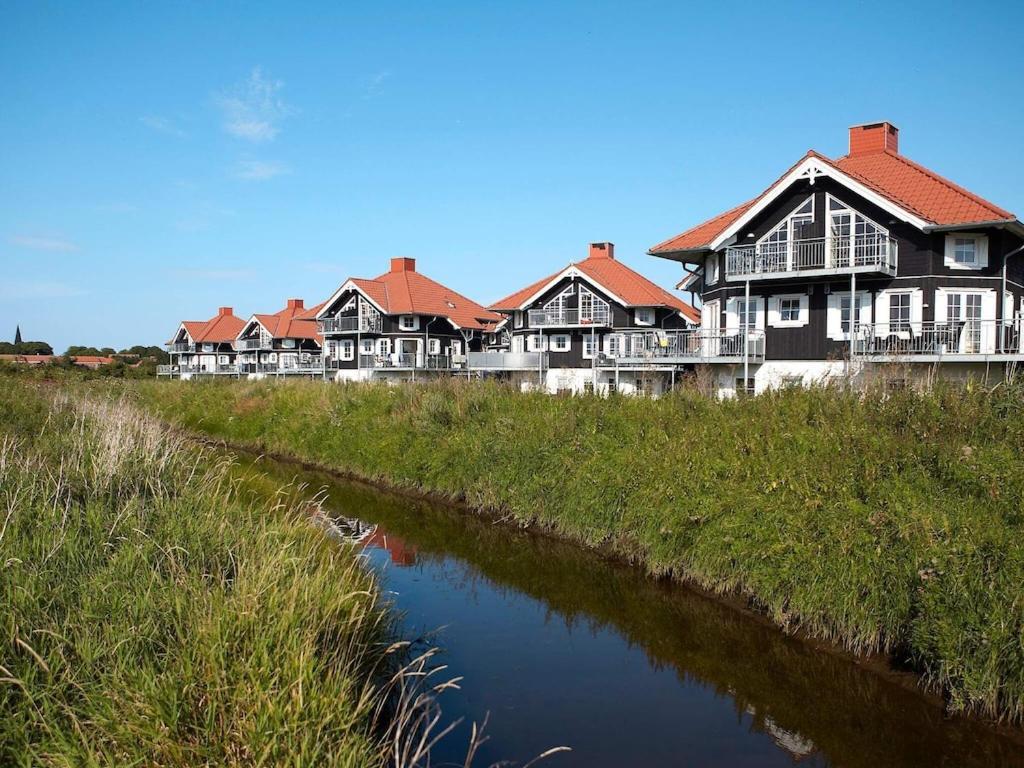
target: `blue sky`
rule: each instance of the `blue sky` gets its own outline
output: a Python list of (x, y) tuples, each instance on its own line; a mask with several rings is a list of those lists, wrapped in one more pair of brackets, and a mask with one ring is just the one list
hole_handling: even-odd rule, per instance
[(396, 255), (415, 256), (422, 272), (486, 304), (585, 255), (588, 241), (612, 240), (621, 259), (668, 288), (678, 279), (679, 266), (644, 255), (649, 246), (759, 192), (809, 148), (839, 156), (850, 124), (887, 118), (900, 126), (902, 152), (1020, 215), (1024, 209), (1024, 102), (1019, 98), (1024, 62), (1012, 5), (984, 3), (785, 4), (583, 3), (67, 3), (5, 2), (0, 8), (0, 336), (6, 340), (19, 322), (26, 338), (48, 340), (61, 352), (69, 343), (116, 346), (164, 342), (181, 319), (205, 319), (226, 303), (242, 315), (277, 310), (290, 295), (319, 302), (348, 275), (373, 277)]

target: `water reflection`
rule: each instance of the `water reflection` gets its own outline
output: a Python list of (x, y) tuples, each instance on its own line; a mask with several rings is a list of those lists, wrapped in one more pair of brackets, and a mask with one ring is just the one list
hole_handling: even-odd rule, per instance
[[(439, 638), (452, 674), (464, 677), (463, 688), (444, 701), (446, 716), (479, 721), (490, 711), (490, 740), (481, 751), (481, 764), (504, 758), (525, 760), (551, 746), (568, 743), (574, 752), (550, 760), (556, 766), (884, 766), (1024, 766), (1020, 744), (974, 722), (945, 718), (940, 708), (838, 656), (814, 650), (755, 620), (681, 587), (653, 579), (562, 542), (519, 532), (444, 507), (388, 495), (363, 485), (339, 482), (326, 475), (296, 471), (293, 467), (261, 462), (258, 469), (277, 485), (297, 478), (311, 489), (326, 488), (326, 507), (365, 548), (372, 565), (381, 571), (411, 634), (442, 628)], [(437, 759), (458, 761), (461, 746), (451, 741)]]

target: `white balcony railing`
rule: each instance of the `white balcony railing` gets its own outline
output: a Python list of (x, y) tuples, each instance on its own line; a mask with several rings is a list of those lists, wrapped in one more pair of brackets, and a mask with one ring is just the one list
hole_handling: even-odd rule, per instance
[(882, 323), (855, 325), (852, 349), (855, 357), (898, 359), (929, 356), (939, 357), (1000, 355), (1024, 358), (1024, 335), (1022, 331), (1022, 322), (1019, 318), (1015, 320), (966, 320), (909, 322), (893, 321)]
[(726, 251), (726, 278), (780, 277), (810, 272), (878, 272), (895, 275), (897, 264), (898, 249), (895, 239), (886, 235), (873, 234), (839, 238), (832, 237), (794, 240), (784, 243), (763, 243), (755, 245), (729, 247)]
[(546, 353), (536, 352), (517, 353), (513, 352), (489, 351), (491, 352), (471, 352), (468, 356), (468, 367), (473, 370), (492, 370), (496, 371), (529, 370), (536, 370), (548, 367), (548, 359)]
[(547, 309), (528, 310), (528, 325), (533, 328), (587, 326), (601, 327), (610, 325), (611, 312), (608, 305), (602, 302), (596, 303), (591, 310), (582, 312), (578, 309), (546, 310)]
[(688, 329), (676, 331), (660, 331), (618, 334), (617, 347), (612, 354), (602, 354), (602, 361), (610, 365), (620, 365), (624, 363), (696, 363), (718, 361), (743, 360), (745, 356), (751, 361), (763, 361), (765, 354), (765, 331), (751, 329), (745, 333), (738, 329)]
[(425, 370), (446, 370), (452, 368), (453, 358), (447, 355), (433, 354), (427, 355), (416, 353), (392, 353), (371, 355), (363, 354), (359, 355), (359, 368), (364, 369), (402, 369)]
[(269, 349), (271, 346), (271, 340), (264, 338), (249, 338), (236, 340), (235, 347), (238, 350), (250, 350)]
[(380, 314), (359, 317), (355, 316), (330, 317), (318, 320), (318, 329), (321, 334), (342, 333), (380, 333), (382, 325)]
[(179, 367), (175, 365), (157, 365), (157, 376), (170, 376), (174, 375), (178, 373)]
[(169, 353), (178, 353), (195, 352), (195, 346), (193, 343), (185, 342), (175, 342), (167, 345)]

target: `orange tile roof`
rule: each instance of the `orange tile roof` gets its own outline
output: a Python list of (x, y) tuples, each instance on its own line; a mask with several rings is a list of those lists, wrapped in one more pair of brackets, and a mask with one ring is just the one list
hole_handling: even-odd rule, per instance
[(317, 332), (317, 324), (313, 318), (323, 303), (311, 308), (306, 308), (301, 305), (301, 301), (290, 300), (284, 309), (272, 314), (257, 314), (253, 316), (267, 331), (274, 338), (310, 339), (322, 344), (322, 338)]
[(233, 341), (245, 325), (245, 321), (234, 315), (230, 307), (221, 307), (215, 316), (205, 321), (183, 321), (182, 324), (193, 343), (207, 342), (218, 343), (225, 343)]
[[(811, 149), (804, 157), (814, 157), (837, 169), (908, 211), (936, 226), (968, 225), (991, 222), (1009, 222), (1017, 219), (1014, 215), (890, 149), (882, 149), (875, 151), (863, 151), (834, 160)], [(653, 255), (685, 251), (704, 250), (787, 175), (788, 171), (755, 198), (652, 247), (648, 252)]]
[[(573, 267), (632, 307), (666, 307), (682, 312), (691, 322), (700, 322), (700, 315), (692, 306), (671, 294), (613, 257), (593, 255), (582, 261), (570, 264), (566, 269)], [(492, 309), (507, 311), (521, 309), (524, 303), (566, 270), (558, 272), (532, 284), (491, 305)]]
[(501, 316), (477, 303), (416, 271), (414, 259), (393, 259), (391, 270), (371, 280), (355, 278), (350, 280), (387, 314), (392, 315), (406, 314), (431, 315), (447, 318), (461, 329), (485, 330), (492, 327), (502, 320)]

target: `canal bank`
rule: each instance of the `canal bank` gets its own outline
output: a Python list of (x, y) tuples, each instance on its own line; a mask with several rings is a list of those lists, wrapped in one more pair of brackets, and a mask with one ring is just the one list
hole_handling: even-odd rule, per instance
[(616, 398), (550, 398), (455, 382), (448, 385), (401, 387), (248, 384), (180, 386), (146, 382), (134, 390), (143, 401), (174, 423), (232, 443), (288, 455), (380, 482), (437, 494), (623, 557), (655, 575), (668, 575), (749, 603), (776, 625), (860, 654), (886, 653), (944, 697), (948, 709), (1019, 721), (1024, 680), (1019, 585), (1023, 580), (1024, 431), (1019, 392), (1010, 389), (856, 393), (837, 389), (792, 391), (722, 403), (686, 391), (657, 401)]
[[(573, 752), (551, 758), (551, 765), (578, 766), (754, 765), (877, 766), (1024, 766), (1022, 743), (975, 720), (945, 717), (941, 707), (843, 657), (824, 652), (669, 580), (649, 578), (636, 569), (531, 530), (513, 530), (447, 505), (390, 492), (291, 463), (241, 453), (235, 471), (240, 479), (268, 478), (263, 487), (292, 487), (298, 493), (321, 492), (324, 510), (347, 525), (358, 519), (367, 557), (402, 617), (402, 632), (425, 647), (438, 647), (447, 674), (462, 678), (460, 688), (442, 695), (445, 718), (480, 722), (487, 718), (489, 739), (479, 754), (483, 765), (497, 759), (525, 759), (554, 744), (569, 744)], [(466, 732), (465, 725), (434, 753), (438, 760), (455, 759)]]

